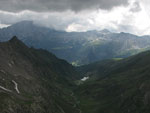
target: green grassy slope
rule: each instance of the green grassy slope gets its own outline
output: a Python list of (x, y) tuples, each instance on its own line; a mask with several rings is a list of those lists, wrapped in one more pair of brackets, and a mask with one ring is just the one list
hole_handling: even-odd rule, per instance
[[(101, 77), (101, 68), (96, 68), (98, 72), (96, 74), (97, 77), (96, 80), (89, 80), (83, 84), (79, 86), (77, 90), (76, 91), (81, 102), (81, 108), (83, 111), (83, 113), (149, 113), (150, 111), (150, 81), (150, 51), (148, 51), (128, 58), (123, 60), (117, 61), (112, 65), (108, 65), (108, 72), (106, 73), (102, 73), (106, 76)], [(99, 67), (101, 67), (101, 64), (99, 64)], [(104, 70), (107, 70), (107, 66), (106, 69)], [(105, 65), (106, 66), (107, 62)], [(109, 68), (112, 67), (111, 69)], [(94, 72), (93, 75), (94, 77)]]

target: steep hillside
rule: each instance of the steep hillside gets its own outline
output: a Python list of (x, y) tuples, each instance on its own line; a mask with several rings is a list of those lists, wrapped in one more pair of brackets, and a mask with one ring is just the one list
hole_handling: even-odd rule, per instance
[(2, 41), (6, 41), (10, 39), (14, 35), (19, 37), (19, 39), (29, 46), (32, 46), (38, 48), (42, 48), (47, 50), (53, 53), (58, 57), (66, 60), (71, 63), (75, 65), (79, 65), (86, 64), (97, 61), (106, 59), (115, 58), (122, 58), (130, 56), (146, 50), (150, 50), (150, 36), (138, 36), (127, 33), (114, 33), (110, 32), (107, 30), (98, 31), (76, 32), (71, 32), (59, 31), (39, 26), (30, 21), (24, 21), (15, 24), (6, 28), (0, 29), (0, 40)]
[(65, 61), (57, 58), (52, 54), (44, 50), (40, 49), (38, 50), (33, 48), (29, 48), (16, 38), (18, 37), (14, 37), (7, 42), (1, 42), (0, 45), (0, 113), (79, 113), (80, 109), (79, 110), (77, 101), (74, 97), (71, 88), (72, 90), (75, 86), (72, 81), (77, 78), (78, 75), (72, 66)]
[[(67, 63), (66, 61), (59, 59), (54, 55), (46, 51), (46, 50), (30, 48), (23, 43), (14, 36), (12, 39), (6, 42), (1, 42), (0, 45), (0, 112), (3, 113), (149, 113), (150, 111), (150, 75), (149, 77), (150, 69), (150, 51), (144, 52), (140, 54), (124, 59), (114, 59), (106, 60), (94, 63), (84, 66), (78, 67), (78, 71), (82, 74), (81, 75), (76, 72), (73, 66)], [(75, 85), (75, 81), (79, 80), (82, 76), (89, 76), (89, 79), (81, 84)]]
[[(95, 69), (93, 72), (93, 68), (90, 68), (95, 65), (93, 63), (92, 66), (85, 66), (84, 68), (88, 67), (88, 71), (92, 73), (91, 74), (90, 79), (85, 82), (79, 86), (76, 92), (79, 96), (78, 97), (81, 101), (81, 108), (84, 113), (149, 113), (150, 111), (150, 83), (150, 70), (150, 51), (149, 51), (121, 60), (113, 61), (113, 63), (109, 61), (104, 61), (101, 63), (95, 63), (97, 64)], [(94, 77), (94, 79), (91, 78)]]

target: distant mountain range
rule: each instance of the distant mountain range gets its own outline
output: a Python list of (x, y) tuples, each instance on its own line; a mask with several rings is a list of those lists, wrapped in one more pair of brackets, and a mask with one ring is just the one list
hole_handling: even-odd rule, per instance
[(101, 60), (113, 58), (122, 58), (130, 56), (146, 50), (150, 50), (150, 36), (138, 36), (127, 33), (113, 33), (107, 30), (97, 31), (96, 30), (84, 32), (71, 32), (59, 31), (36, 25), (33, 22), (29, 21), (22, 21), (6, 28), (0, 29), (0, 41), (5, 41), (9, 40), (12, 36), (16, 36), (26, 44), (29, 46), (32, 46), (38, 48), (42, 48), (47, 50), (53, 53), (58, 57), (66, 60), (74, 65), (82, 65)]

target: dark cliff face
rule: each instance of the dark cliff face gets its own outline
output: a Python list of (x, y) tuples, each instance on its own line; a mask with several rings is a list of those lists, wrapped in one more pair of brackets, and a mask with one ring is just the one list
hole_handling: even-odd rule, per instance
[(73, 67), (65, 61), (57, 58), (56, 56), (44, 50), (40, 49), (38, 50), (33, 48), (29, 48), (23, 43), (15, 37), (7, 42), (1, 42), (0, 45), (0, 112), (3, 113), (65, 113), (78, 113), (79, 109), (75, 107), (76, 101), (72, 95), (72, 91), (70, 89), (74, 88), (73, 80), (77, 78), (77, 74)]

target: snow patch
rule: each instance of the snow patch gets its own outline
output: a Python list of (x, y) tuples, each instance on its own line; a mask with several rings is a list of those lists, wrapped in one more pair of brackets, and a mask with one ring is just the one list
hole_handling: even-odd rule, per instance
[(12, 81), (14, 84), (15, 85), (15, 89), (19, 95), (20, 91), (18, 89), (18, 85), (13, 79)]
[(13, 92), (11, 90), (7, 89), (2, 86), (0, 86), (0, 89), (4, 90), (8, 92)]
[(89, 77), (83, 77), (81, 80), (81, 81), (85, 81), (89, 79)]

